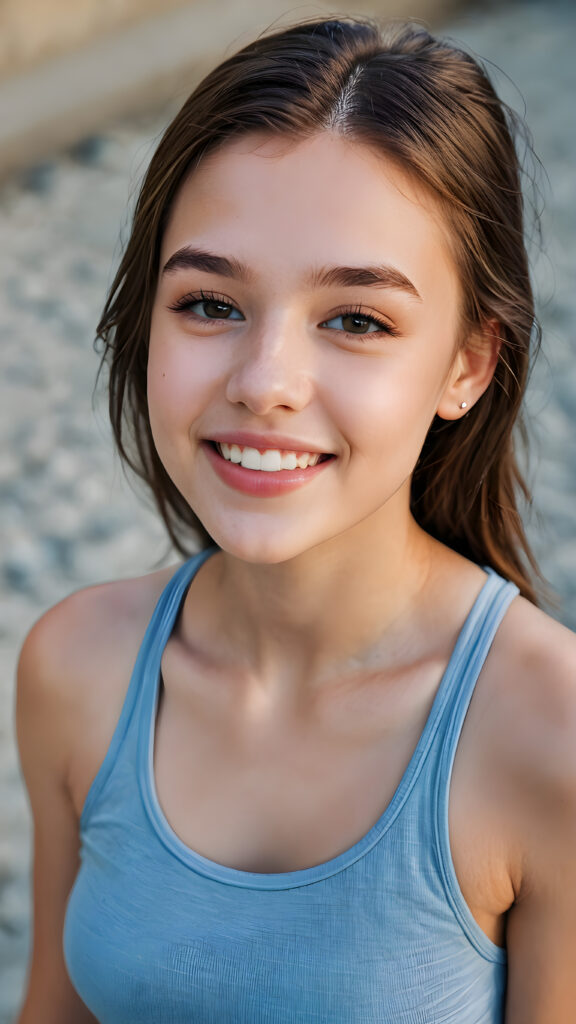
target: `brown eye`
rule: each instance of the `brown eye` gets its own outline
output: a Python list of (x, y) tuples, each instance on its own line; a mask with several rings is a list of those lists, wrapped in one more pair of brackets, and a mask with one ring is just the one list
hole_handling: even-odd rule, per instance
[(345, 330), (351, 333), (368, 333), (370, 329), (370, 324), (374, 322), (367, 317), (355, 314), (348, 314), (341, 317), (344, 330)]
[(244, 320), (243, 316), (235, 306), (218, 298), (207, 295), (187, 295), (168, 308), (177, 313), (190, 316), (200, 321), (232, 319), (230, 320)]
[(225, 319), (230, 318), (235, 308), (231, 306), (232, 305), (212, 300), (204, 300), (204, 301), (194, 304), (202, 307), (203, 314), (208, 318)]
[(374, 317), (352, 310), (350, 311), (341, 313), (322, 323), (320, 326), (330, 328), (350, 335), (385, 334), (394, 335), (396, 332), (394, 327)]

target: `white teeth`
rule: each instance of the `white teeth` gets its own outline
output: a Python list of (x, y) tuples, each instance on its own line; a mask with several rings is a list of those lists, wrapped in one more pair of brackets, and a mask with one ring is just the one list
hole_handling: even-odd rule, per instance
[(259, 470), (261, 467), (261, 456), (257, 449), (246, 447), (241, 450), (241, 457), (240, 464), (245, 468), (253, 470)]
[(260, 455), (260, 464), (259, 469), (265, 471), (272, 472), (276, 472), (282, 469), (282, 456), (279, 450), (267, 450)]
[(273, 449), (268, 449), (263, 452), (251, 447), (241, 447), (237, 445), (223, 442), (217, 444), (221, 455), (227, 460), (237, 464), (241, 464), (244, 468), (267, 472), (277, 472), (283, 470), (305, 469), (316, 465), (320, 458), (320, 453), (298, 453)]

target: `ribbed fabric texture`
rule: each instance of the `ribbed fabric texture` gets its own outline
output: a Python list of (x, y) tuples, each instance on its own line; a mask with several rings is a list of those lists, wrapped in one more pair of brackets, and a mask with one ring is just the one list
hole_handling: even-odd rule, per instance
[(160, 680), (160, 660), (191, 579), (214, 548), (186, 562), (175, 574), (161, 596), (142, 643), (122, 711), (109, 749), (89, 792), (81, 819), (81, 866), (68, 903), (64, 934), (65, 957), (73, 985), (101, 1024), (314, 1024), (503, 1024), (507, 955), (478, 928), (461, 894), (451, 859), (448, 834), (448, 790), (454, 755), (469, 701), (495, 632), (517, 588), (489, 570), (487, 580), (461, 632), (420, 739), (392, 801), (373, 828), (343, 855), (309, 869), (277, 874), (252, 873), (222, 866), (193, 852), (176, 836), (164, 817), (155, 793), (152, 756)]

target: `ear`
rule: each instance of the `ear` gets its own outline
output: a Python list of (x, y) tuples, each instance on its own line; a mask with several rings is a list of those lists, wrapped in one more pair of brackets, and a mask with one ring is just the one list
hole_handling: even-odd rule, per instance
[[(484, 322), (482, 327), (470, 334), (466, 341), (456, 353), (445, 388), (438, 405), (437, 414), (441, 419), (452, 420), (462, 418), (483, 394), (491, 381), (497, 364), (502, 341), (500, 334), (500, 323), (496, 320), (491, 319)], [(466, 403), (462, 409), (462, 403)]]

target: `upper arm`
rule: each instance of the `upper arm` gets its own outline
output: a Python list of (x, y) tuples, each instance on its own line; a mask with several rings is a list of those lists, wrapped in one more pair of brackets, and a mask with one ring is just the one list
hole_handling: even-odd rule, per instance
[(528, 730), (530, 737), (525, 749), (525, 762), (520, 767), (524, 775), (523, 786), (519, 789), (518, 820), (521, 827), (517, 900), (508, 914), (507, 941), (509, 965), (506, 1024), (574, 1024), (576, 1002), (576, 638), (568, 635), (563, 651), (554, 653), (547, 675), (540, 675), (539, 686), (541, 697)]
[(63, 957), (62, 938), (66, 902), (77, 872), (79, 844), (77, 819), (68, 792), (66, 780), (71, 737), (75, 718), (70, 682), (70, 655), (65, 647), (70, 608), (69, 599), (45, 615), (32, 629), (24, 643), (19, 660), (16, 717), (19, 753), (33, 817), (34, 842), (33, 897), (33, 939), (26, 997), (19, 1019), (19, 1024), (85, 1024), (95, 1020), (79, 998), (69, 981)]
[[(559, 847), (555, 841), (547, 858), (542, 861), (543, 870), (534, 881), (533, 887), (526, 889), (509, 913), (507, 937), (509, 967), (506, 1018), (506, 1024), (573, 1024), (576, 1004), (576, 829), (572, 829), (565, 832), (564, 843)], [(576, 816), (576, 799), (572, 808)]]

